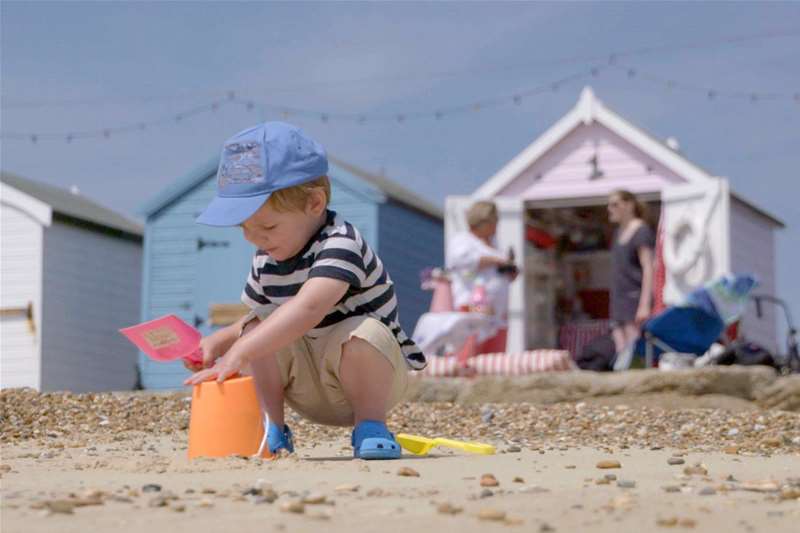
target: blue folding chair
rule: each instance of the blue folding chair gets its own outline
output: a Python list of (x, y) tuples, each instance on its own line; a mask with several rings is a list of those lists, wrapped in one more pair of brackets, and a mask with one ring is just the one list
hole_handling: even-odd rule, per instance
[(640, 356), (644, 355), (646, 367), (650, 368), (661, 354), (665, 352), (674, 352), (695, 354), (699, 356), (704, 354), (721, 335), (725, 326), (722, 320), (716, 315), (696, 307), (670, 307), (644, 324), (641, 336), (637, 342), (633, 353)]

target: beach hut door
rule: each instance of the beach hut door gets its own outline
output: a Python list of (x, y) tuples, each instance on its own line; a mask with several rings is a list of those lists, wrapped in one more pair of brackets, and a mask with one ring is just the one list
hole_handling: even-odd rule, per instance
[(679, 304), (687, 293), (706, 282), (730, 271), (730, 243), (729, 186), (726, 179), (715, 178), (707, 182), (667, 186), (661, 191), (662, 211), (660, 224), (661, 252), (665, 268), (665, 281), (663, 291), (664, 300), (667, 305)]

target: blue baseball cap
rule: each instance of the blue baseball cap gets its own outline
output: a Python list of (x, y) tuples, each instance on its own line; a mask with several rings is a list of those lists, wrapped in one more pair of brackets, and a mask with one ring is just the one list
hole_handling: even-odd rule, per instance
[(217, 174), (217, 195), (202, 214), (195, 220), (199, 223), (214, 226), (230, 226), (239, 225), (255, 213), (275, 191), (306, 183), (327, 174), (328, 170), (327, 156), (324, 148), (305, 134), (302, 130), (290, 124), (279, 122), (266, 122), (236, 134), (224, 143)]

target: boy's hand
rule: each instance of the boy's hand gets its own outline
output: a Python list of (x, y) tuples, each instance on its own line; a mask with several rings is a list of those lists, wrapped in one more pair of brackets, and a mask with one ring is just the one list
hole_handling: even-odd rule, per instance
[(220, 383), (226, 379), (239, 373), (246, 363), (246, 359), (239, 354), (242, 353), (232, 349), (223, 357), (219, 359), (213, 367), (205, 369), (195, 373), (184, 381), (184, 385), (196, 385), (203, 382), (216, 379)]
[(203, 355), (203, 364), (188, 362), (190, 361), (183, 360), (184, 367), (193, 372), (197, 372), (205, 368), (211, 368), (214, 364), (215, 360), (225, 354), (221, 353), (222, 343), (215, 339), (213, 335), (211, 336), (203, 337), (200, 342), (200, 349)]

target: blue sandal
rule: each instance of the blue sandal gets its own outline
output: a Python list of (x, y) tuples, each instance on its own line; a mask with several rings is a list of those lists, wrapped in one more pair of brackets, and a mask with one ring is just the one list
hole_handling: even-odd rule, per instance
[(377, 459), (399, 459), (401, 456), (401, 448), (395, 439), (394, 435), (388, 430), (385, 423), (379, 421), (369, 420), (364, 420), (357, 425), (354, 429), (351, 436), (351, 443), (354, 449), (354, 457), (368, 460)]
[(283, 448), (290, 453), (294, 453), (293, 438), (292, 432), (288, 426), (284, 424), (283, 430), (276, 423), (270, 422), (267, 434), (267, 442), (269, 451), (274, 454)]

